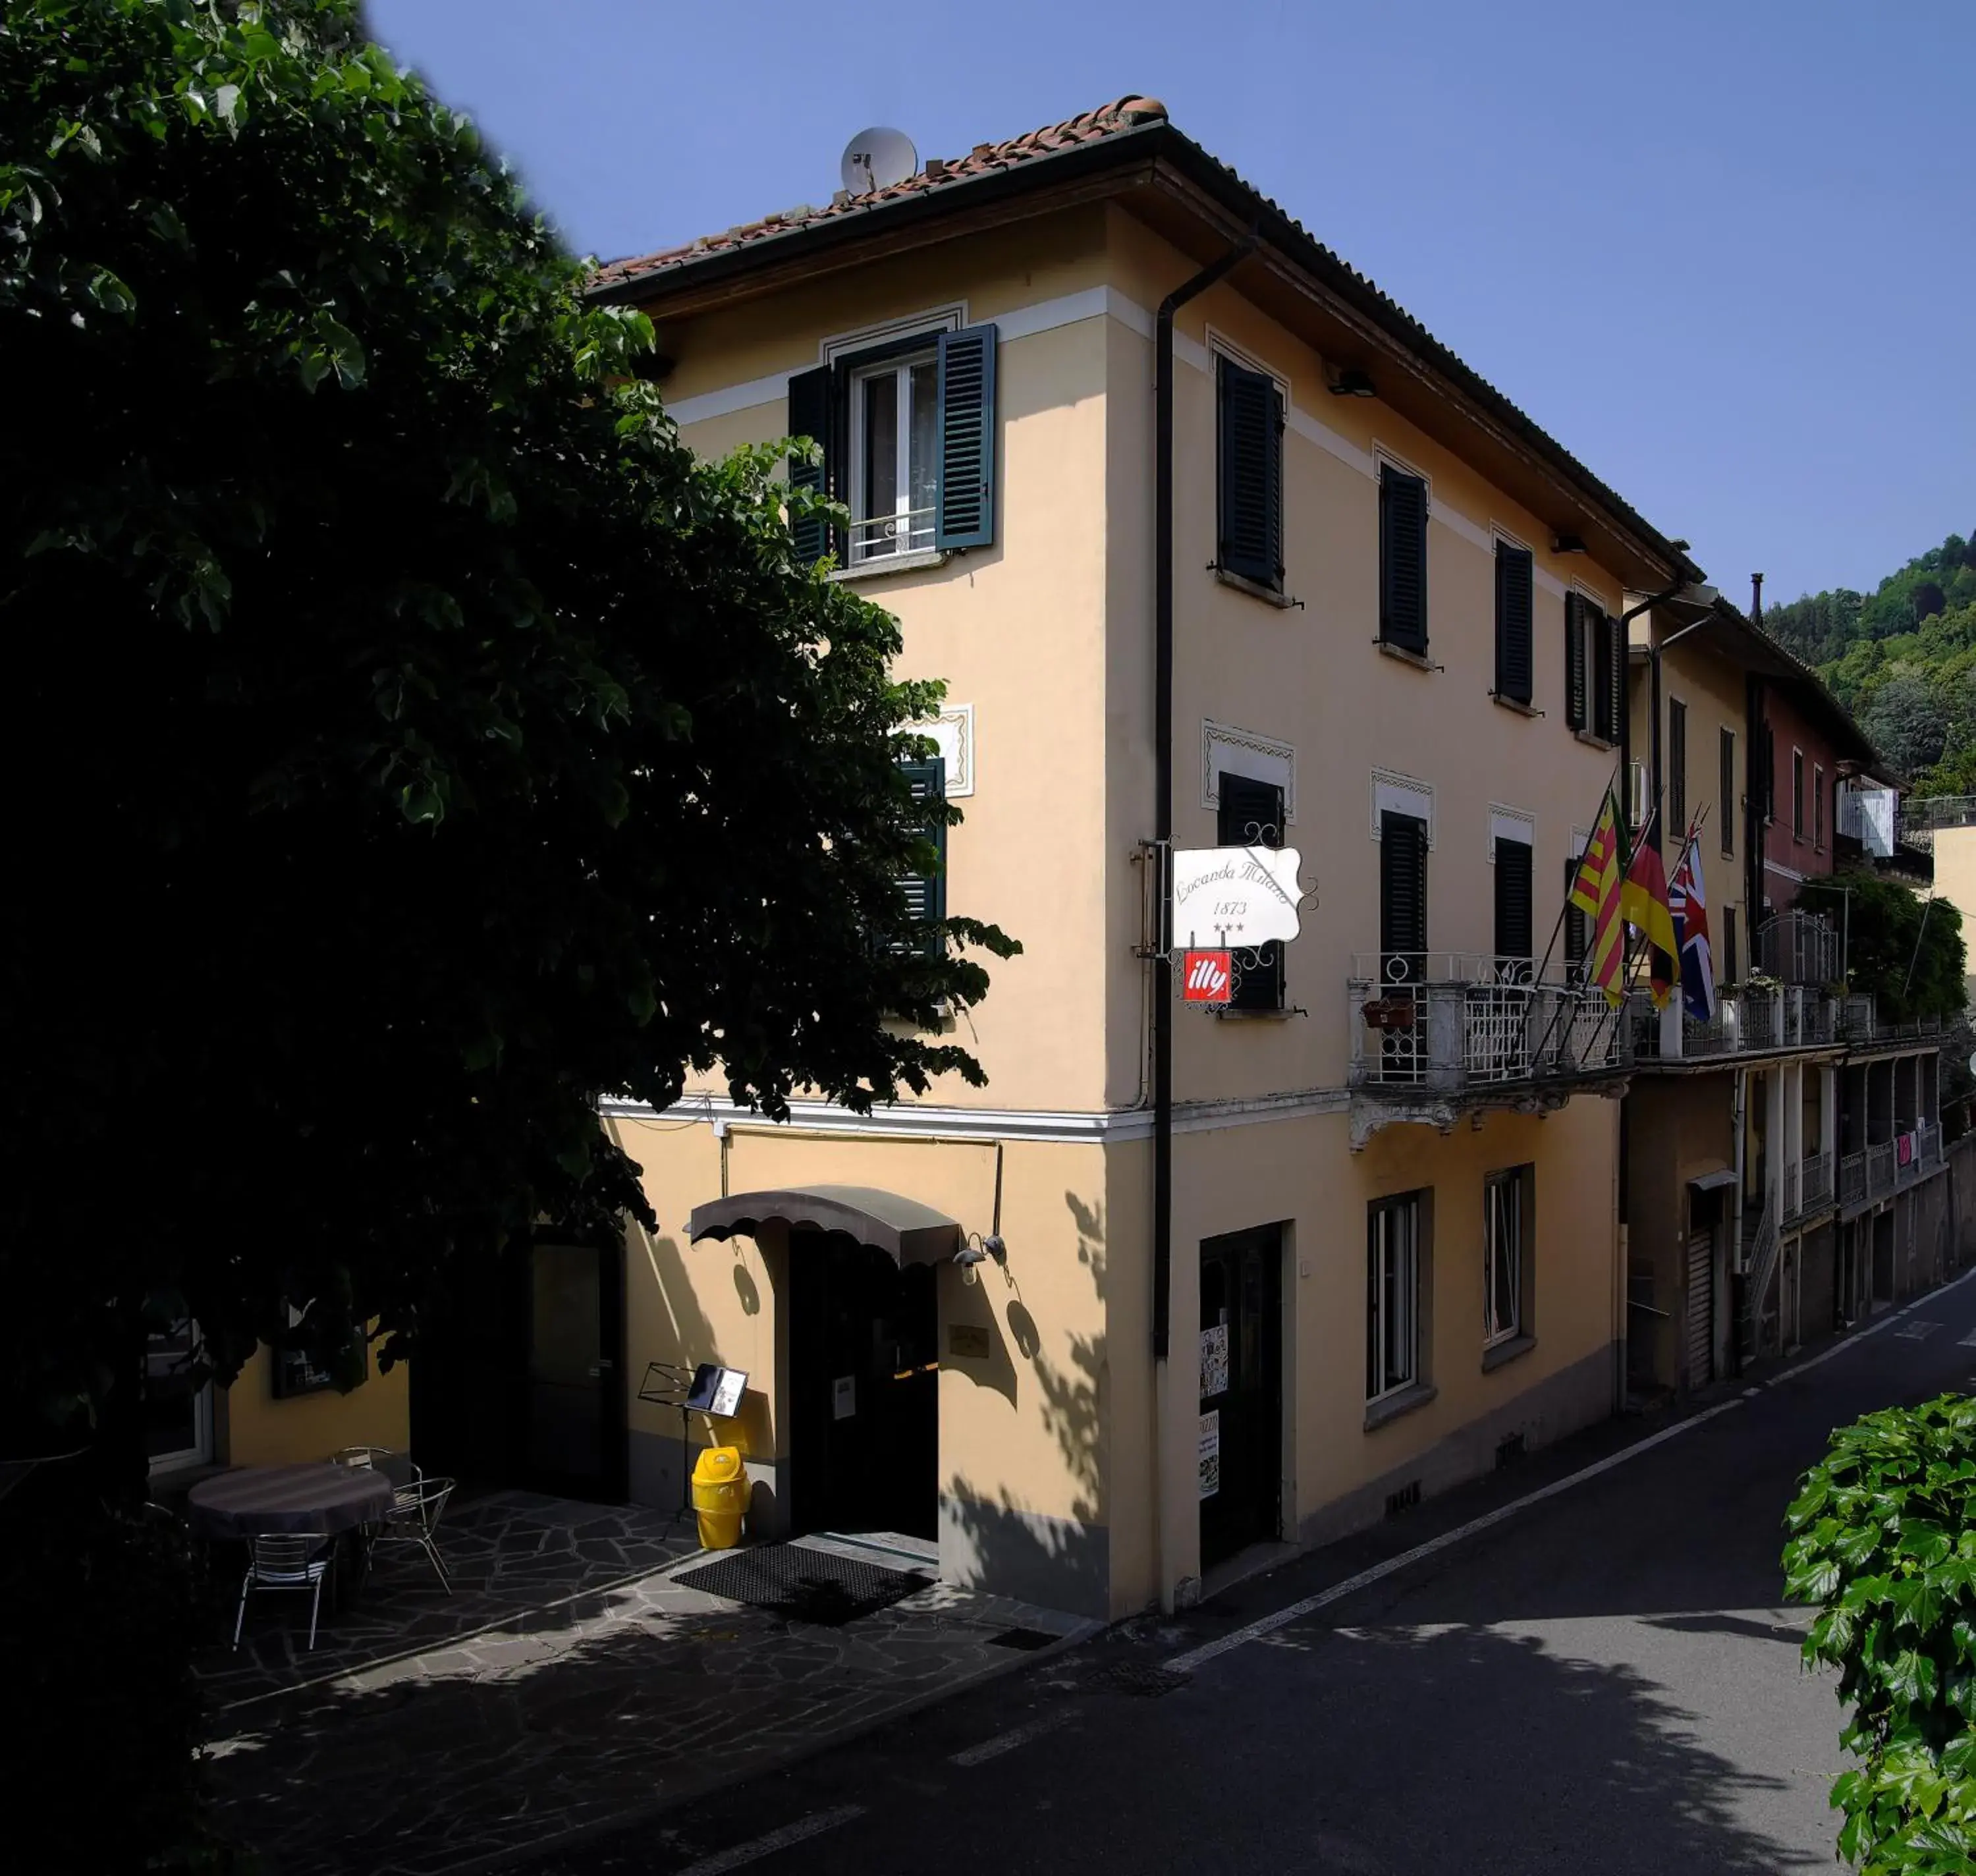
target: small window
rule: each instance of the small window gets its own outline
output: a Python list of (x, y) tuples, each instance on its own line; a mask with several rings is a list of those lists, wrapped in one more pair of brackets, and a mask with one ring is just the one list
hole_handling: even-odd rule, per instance
[(937, 361), (934, 351), (852, 370), (850, 374), (848, 505), (852, 515), (848, 538), (848, 564), (856, 566), (890, 556), (931, 549), (934, 540), (938, 470)]
[[(899, 882), (911, 922), (920, 930), (917, 939), (901, 941), (897, 949), (937, 958), (944, 954), (944, 940), (940, 926), (946, 917), (946, 867), (947, 826), (943, 819), (930, 816), (920, 831), (938, 856), (936, 869), (930, 875), (907, 875)], [(944, 759), (937, 757), (929, 761), (902, 764), (916, 803), (937, 803), (944, 800)]]
[(1533, 975), (1533, 878), (1531, 846), (1500, 831), (1494, 836), (1494, 927), (1496, 977), (1500, 982), (1528, 983)]
[(1725, 858), (1734, 856), (1734, 830), (1739, 803), (1735, 780), (1736, 738), (1734, 732), (1724, 727), (1719, 734), (1720, 849)]
[(822, 446), (822, 461), (790, 463), (790, 483), (829, 495), (851, 511), (848, 536), (834, 534), (819, 518), (795, 517), (792, 526), (797, 557), (808, 562), (834, 552), (845, 567), (881, 569), (886, 562), (930, 549), (953, 550), (990, 543), (994, 537), (996, 327), (983, 325), (889, 343), (792, 378), (789, 385), (789, 430)]
[[(1262, 846), (1276, 849), (1283, 846), (1284, 793), (1279, 786), (1224, 772), (1218, 776), (1217, 844), (1224, 846)], [(1274, 943), (1232, 951), (1234, 978), (1228, 1008), (1270, 1011), (1281, 1009), (1284, 1001), (1283, 945)]]
[(1625, 676), (1624, 651), (1618, 619), (1589, 598), (1583, 602), (1585, 631), (1591, 645), (1593, 684), (1592, 701), (1592, 733), (1602, 741), (1618, 744)]
[(1812, 788), (1813, 835), (1815, 850), (1823, 852), (1826, 843), (1826, 799), (1824, 773), (1822, 765), (1814, 765)]
[(1366, 1398), (1372, 1402), (1417, 1383), (1419, 1379), (1420, 1225), (1421, 1194), (1413, 1193), (1375, 1203), (1368, 1212), (1368, 1274)]
[(1496, 541), (1496, 695), (1528, 706), (1533, 696), (1533, 559), (1530, 551), (1499, 539)]
[(1484, 1182), (1484, 1347), (1491, 1347), (1527, 1333), (1526, 1302), (1528, 1290), (1527, 1189), (1533, 1180), (1533, 1167), (1523, 1166), (1491, 1174)]
[(1724, 970), (1719, 987), (1733, 986), (1740, 981), (1737, 932), (1737, 907), (1728, 904), (1723, 909)]
[(188, 1317), (147, 1337), (142, 1399), (147, 1453), (152, 1472), (209, 1462), (213, 1455), (212, 1389), (206, 1367), (206, 1351), (197, 1325)]
[(1279, 592), (1283, 585), (1283, 397), (1274, 380), (1265, 374), (1247, 369), (1224, 356), (1217, 359), (1217, 564), (1223, 570)]
[(1379, 480), (1380, 635), (1385, 644), (1424, 655), (1428, 643), (1427, 485), (1424, 479), (1382, 461)]
[(1805, 834), (1805, 763), (1802, 751), (1793, 749), (1792, 754), (1792, 830), (1794, 839), (1802, 841)]
[(1589, 922), (1585, 912), (1570, 900), (1569, 895), (1582, 862), (1582, 853), (1566, 858), (1564, 869), (1565, 908), (1562, 924), (1562, 943), (1568, 979), (1574, 982), (1582, 982), (1584, 963), (1589, 948)]
[(1666, 761), (1667, 815), (1664, 833), (1674, 842), (1684, 842), (1688, 829), (1687, 780), (1686, 705), (1678, 699), (1669, 699)]
[(1380, 942), (1383, 975), (1388, 982), (1419, 981), (1424, 976), (1427, 947), (1427, 826), (1420, 818), (1388, 809), (1381, 812), (1380, 906)]

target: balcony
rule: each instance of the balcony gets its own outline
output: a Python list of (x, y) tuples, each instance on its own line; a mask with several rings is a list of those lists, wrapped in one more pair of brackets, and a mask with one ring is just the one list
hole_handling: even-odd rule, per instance
[(1784, 1174), (1783, 1222), (1787, 1227), (1830, 1208), (1833, 1202), (1833, 1164), (1831, 1155), (1822, 1152), (1806, 1156), (1797, 1165), (1787, 1165)]
[(1622, 1012), (1612, 1011), (1598, 992), (1563, 977), (1535, 981), (1529, 961), (1468, 954), (1357, 955), (1348, 985), (1348, 1020), (1353, 1041), (1349, 1083), (1355, 1096), (1373, 1097), (1378, 1108), (1354, 1103), (1354, 1145), (1389, 1119), (1418, 1119), (1448, 1125), (1457, 1107), (1559, 1103), (1584, 1083), (1618, 1081), (1627, 1068)]
[(1941, 1170), (1945, 1162), (1943, 1136), (1938, 1126), (1914, 1130), (1841, 1156), (1838, 1166), (1838, 1203), (1843, 1212), (1888, 1197)]
[(1715, 1014), (1704, 1024), (1681, 1011), (1678, 1040), (1646, 991), (1635, 991), (1629, 997), (1627, 1013), (1633, 1060), (1640, 1067), (1773, 1053), (1791, 1049), (1833, 1047), (1859, 1030), (1872, 1030), (1872, 998), (1863, 997), (1841, 1001), (1810, 986), (1792, 985), (1772, 988), (1747, 988), (1719, 997)]
[(1825, 915), (1793, 908), (1767, 920), (1757, 927), (1753, 938), (1753, 961), (1764, 974), (1787, 986), (1821, 986), (1836, 983), (1841, 975), (1841, 935), (1837, 927)]

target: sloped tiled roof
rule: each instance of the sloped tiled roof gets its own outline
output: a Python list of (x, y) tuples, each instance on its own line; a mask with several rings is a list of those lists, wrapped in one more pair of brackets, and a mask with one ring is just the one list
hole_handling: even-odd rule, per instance
[(1158, 100), (1130, 94), (1065, 120), (1000, 143), (977, 144), (967, 155), (955, 159), (929, 159), (918, 172), (897, 184), (857, 194), (840, 190), (825, 206), (794, 208), (680, 246), (613, 262), (599, 269), (594, 282), (601, 288), (668, 271), (716, 253), (731, 252), (820, 222), (852, 215), (1007, 170), (1141, 126), (1166, 120), (1166, 107)]
[(825, 207), (792, 209), (680, 246), (607, 263), (594, 275), (588, 291), (601, 298), (638, 300), (642, 291), (662, 294), (705, 265), (724, 271), (770, 261), (781, 242), (802, 249), (857, 233), (859, 219), (884, 212), (928, 209), (947, 192), (1024, 186), (1031, 178), (1040, 186), (1056, 163), (1128, 159), (1128, 147), (1175, 163), (1253, 227), (1262, 240), (1288, 255), (1421, 359), (1444, 374), (1454, 387), (1520, 437), (1661, 564), (1675, 569), (1679, 579), (1700, 581), (1703, 569), (1501, 391), (1433, 335), (1420, 321), (1233, 169), (1172, 126), (1161, 101), (1134, 93), (1065, 120), (1000, 143), (980, 144), (961, 159), (930, 159), (916, 174), (887, 188), (855, 194), (840, 190)]

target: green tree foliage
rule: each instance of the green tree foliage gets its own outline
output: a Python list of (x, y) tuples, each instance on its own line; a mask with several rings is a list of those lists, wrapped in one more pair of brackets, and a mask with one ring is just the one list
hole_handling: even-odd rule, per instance
[(1908, 1021), (1925, 1017), (1952, 1017), (1964, 1010), (1965, 949), (1961, 913), (1945, 899), (1918, 896), (1905, 885), (1866, 871), (1849, 871), (1835, 875), (1829, 882), (1814, 879), (1806, 882), (1806, 905), (1846, 924), (1849, 987), (1874, 994), (1880, 1015), (1890, 1021)]
[(1787, 1514), (1787, 1596), (1818, 1609), (1803, 1649), (1805, 1663), (1839, 1670), (1838, 1696), (1850, 1713), (1841, 1741), (1859, 1763), (1834, 1782), (1831, 1802), (1844, 1815), (1838, 1854), (1867, 1876), (1961, 1876), (1976, 1864), (1976, 1402), (1951, 1394), (1915, 1408), (1886, 1409), (1833, 1433), (1826, 1458), (1806, 1474)]
[(1976, 542), (1953, 533), (1939, 546), (1915, 559), (1869, 596), (1841, 589), (1810, 595), (1766, 611), (1764, 627), (1819, 671), (1889, 761), (1912, 780), (1919, 795), (1976, 793)]
[(957, 918), (926, 948), (896, 882), (934, 857), (899, 767), (940, 689), (893, 679), (896, 621), (793, 556), (770, 450), (698, 463), (636, 372), (650, 330), (637, 313), (585, 304), (583, 277), (466, 124), (364, 40), (353, 0), (5, 0), (0, 53), (0, 326), (11, 382), (0, 500), (13, 734), (6, 741), (15, 904), (5, 940), (7, 1376), (45, 1416), (128, 1409), (143, 1317), (195, 1314), (222, 1378), (305, 1300), (303, 1340), (329, 1350), (375, 1319), (388, 1362), (440, 1284), (548, 1213), (579, 1228), (650, 1215), (631, 1165), (599, 1129), (600, 1096), (670, 1105), (691, 1071), (720, 1071), (734, 1097), (779, 1116), (799, 1087), (859, 1108), (981, 1069), (938, 1025), (984, 994), (986, 972), (962, 948), (1016, 948), (994, 928)]

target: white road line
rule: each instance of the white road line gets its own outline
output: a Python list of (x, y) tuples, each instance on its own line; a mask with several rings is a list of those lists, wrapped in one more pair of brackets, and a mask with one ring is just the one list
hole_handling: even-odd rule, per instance
[(1034, 1721), (950, 1756), (950, 1763), (968, 1768), (989, 1761), (1065, 1725), (1074, 1715), (1066, 1710)]
[(1895, 1339), (1924, 1340), (1945, 1325), (1937, 1321), (1918, 1318), (1895, 1332)]
[[(1186, 1673), (1250, 1641), (1260, 1639), (1421, 1561), (1509, 1519), (1530, 1506), (1561, 1495), (1744, 1404), (1757, 1390), (1751, 1389), (1686, 1419), (1602, 1459), (1321, 1591), (1162, 1663), (1170, 1671)], [(1820, 1353), (1770, 1377), (1764, 1385), (1773, 1387), (1843, 1354), (1918, 1307), (1931, 1306), (1976, 1276), (1974, 1268), (1871, 1326), (1847, 1337)], [(1976, 1346), (1974, 1331), (1965, 1346)]]
[(1744, 1404), (1741, 1396), (1719, 1403), (1584, 1468), (1312, 1595), (1161, 1664), (1169, 1670), (1185, 1673), (1250, 1641), (1264, 1637), (1415, 1563), (1504, 1522), (1530, 1506), (1559, 1495)]
[(864, 1815), (864, 1806), (852, 1805), (814, 1814), (772, 1832), (699, 1861), (678, 1872), (678, 1876), (720, 1876), (795, 1843), (810, 1838)]
[(1969, 1334), (1961, 1339), (1957, 1346), (1963, 1347), (1976, 1348), (1976, 1330), (1972, 1330)]

